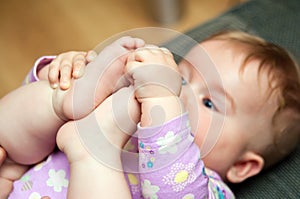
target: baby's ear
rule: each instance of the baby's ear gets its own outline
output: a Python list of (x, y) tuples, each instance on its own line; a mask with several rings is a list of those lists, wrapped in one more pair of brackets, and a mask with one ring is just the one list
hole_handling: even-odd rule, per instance
[(257, 174), (263, 169), (264, 163), (264, 159), (259, 155), (251, 151), (246, 151), (243, 155), (237, 162), (232, 165), (230, 169), (227, 171), (226, 176), (227, 180), (232, 183), (239, 183)]

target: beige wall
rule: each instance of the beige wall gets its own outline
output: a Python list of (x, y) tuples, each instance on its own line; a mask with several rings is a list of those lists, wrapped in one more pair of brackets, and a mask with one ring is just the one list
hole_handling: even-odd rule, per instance
[[(88, 50), (93, 48), (100, 42), (114, 34), (131, 29), (152, 26), (158, 27), (162, 25), (153, 20), (147, 12), (144, 4), (146, 0), (27, 0), (23, 1), (17, 0), (0, 0), (0, 97), (11, 90), (19, 86), (24, 77), (33, 64), (35, 59), (43, 55), (51, 55), (70, 50)], [(170, 28), (179, 31), (185, 31), (218, 15), (236, 4), (238, 0), (183, 0), (185, 4), (184, 14), (178, 22), (164, 27)]]

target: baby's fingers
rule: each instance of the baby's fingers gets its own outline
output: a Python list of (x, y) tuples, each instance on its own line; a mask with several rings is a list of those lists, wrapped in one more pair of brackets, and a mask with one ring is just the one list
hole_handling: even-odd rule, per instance
[(73, 59), (73, 68), (72, 75), (74, 78), (78, 78), (82, 76), (84, 71), (84, 67), (85, 67), (87, 62), (85, 56), (87, 54), (81, 53), (83, 54), (77, 54)]
[(59, 77), (59, 72), (60, 62), (58, 60), (54, 59), (50, 64), (49, 66), (49, 70), (48, 77), (51, 87), (55, 89), (56, 88), (58, 87)]
[(118, 44), (124, 47), (128, 50), (133, 50), (137, 48), (143, 47), (145, 45), (145, 41), (139, 38), (134, 38), (129, 36), (125, 36), (121, 38), (116, 41)]
[(60, 67), (60, 88), (63, 90), (65, 90), (69, 88), (70, 86), (71, 77), (72, 71), (72, 64), (71, 60), (63, 60)]
[(13, 182), (7, 179), (0, 177), (0, 184), (1, 190), (0, 195), (0, 199), (4, 199), (8, 198), (8, 197), (10, 193), (13, 189)]
[(6, 158), (6, 153), (4, 149), (0, 146), (0, 168), (4, 162)]
[(86, 56), (86, 60), (88, 63), (94, 61), (97, 56), (97, 53), (93, 50), (89, 50), (91, 51), (88, 51)]

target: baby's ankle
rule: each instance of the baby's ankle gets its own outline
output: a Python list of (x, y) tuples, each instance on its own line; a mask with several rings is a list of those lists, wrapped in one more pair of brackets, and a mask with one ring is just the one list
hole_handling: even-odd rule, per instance
[(81, 90), (76, 90), (74, 89), (76, 88), (72, 87), (69, 89), (64, 91), (59, 89), (54, 90), (52, 97), (52, 100), (53, 108), (57, 116), (61, 119), (65, 121), (73, 120), (77, 120), (82, 118), (86, 116), (95, 109), (96, 105), (95, 104), (95, 100), (92, 95), (87, 94), (83, 92), (78, 92)]
[(53, 92), (52, 97), (52, 103), (53, 109), (57, 117), (64, 121), (68, 121), (72, 119), (73, 119), (73, 114), (71, 106), (72, 106), (72, 102), (68, 96), (67, 94), (68, 90), (64, 91), (59, 89), (55, 89)]

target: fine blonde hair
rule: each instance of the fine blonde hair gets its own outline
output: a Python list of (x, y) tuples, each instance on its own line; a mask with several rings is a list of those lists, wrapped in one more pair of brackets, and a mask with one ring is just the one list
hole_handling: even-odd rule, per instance
[(245, 56), (243, 64), (241, 68), (241, 72), (243, 71), (247, 63), (254, 60), (259, 61), (259, 65), (258, 74), (262, 71), (266, 71), (268, 76), (270, 88), (269, 93), (269, 97), (272, 93), (276, 93), (278, 103), (277, 104), (276, 111), (272, 119), (273, 142), (262, 151), (258, 152), (264, 158), (265, 164), (265, 169), (273, 165), (282, 159), (294, 150), (297, 146), (299, 142), (300, 126), (300, 84), (299, 67), (290, 54), (286, 50), (279, 46), (266, 41), (261, 38), (241, 31), (232, 30), (230, 31), (224, 31), (211, 36), (205, 40), (218, 40), (227, 41), (242, 46), (245, 50), (242, 52)]

